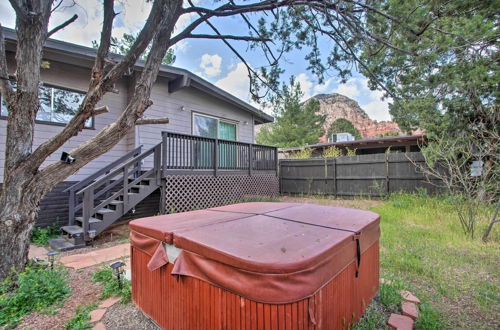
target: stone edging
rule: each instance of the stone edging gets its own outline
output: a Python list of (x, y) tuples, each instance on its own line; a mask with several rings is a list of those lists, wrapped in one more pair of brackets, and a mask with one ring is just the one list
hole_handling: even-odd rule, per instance
[[(395, 313), (391, 314), (387, 323), (390, 328), (400, 330), (413, 330), (414, 326), (414, 322), (418, 319), (419, 315), (419, 309), (418, 304), (420, 304), (420, 300), (410, 292), (405, 290), (401, 290), (400, 293), (403, 299), (402, 306), (401, 305), (402, 315)], [(379, 283), (383, 284), (386, 282), (382, 277)], [(388, 280), (386, 284), (391, 284)]]
[(101, 321), (107, 310), (110, 307), (117, 303), (122, 298), (114, 296), (116, 297), (111, 297), (101, 302), (101, 304), (94, 310), (89, 313), (91, 319), (90, 320), (91, 323), (95, 323), (92, 329), (93, 330), (106, 330), (106, 326)]

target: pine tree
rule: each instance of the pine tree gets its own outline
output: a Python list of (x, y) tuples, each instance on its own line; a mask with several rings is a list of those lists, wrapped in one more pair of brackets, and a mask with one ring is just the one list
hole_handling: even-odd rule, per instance
[(313, 99), (305, 103), (300, 103), (303, 96), (299, 83), (292, 77), (289, 85), (282, 86), (282, 96), (273, 100), (271, 103), (274, 108), (275, 122), (271, 124), (264, 126), (257, 135), (256, 139), (257, 143), (276, 146), (281, 148), (296, 147), (318, 143), (320, 137), (324, 134), (323, 127), (325, 120), (325, 116), (317, 114), (319, 110), (319, 102)]

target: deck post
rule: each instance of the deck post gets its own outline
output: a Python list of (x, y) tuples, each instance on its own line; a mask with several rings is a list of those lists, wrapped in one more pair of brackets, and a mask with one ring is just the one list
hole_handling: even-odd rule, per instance
[(248, 168), (249, 176), (252, 176), (253, 174), (253, 144), (249, 144), (249, 151), (248, 164)]
[(71, 189), (70, 191), (69, 200), (69, 220), (68, 218), (69, 225), (74, 225), (75, 215), (75, 190)]
[(128, 208), (129, 197), (128, 194), (128, 179), (129, 165), (126, 164), (123, 168), (123, 206), (124, 210)]
[(217, 176), (218, 172), (219, 162), (219, 140), (216, 138), (214, 141), (214, 176)]
[(92, 186), (91, 188), (84, 191), (83, 202), (83, 210), (82, 215), (83, 219), (82, 224), (84, 238), (85, 242), (89, 240), (89, 233), (88, 235), (89, 227), (89, 221), (90, 217), (94, 212), (94, 189)]
[(160, 144), (155, 148), (154, 153), (154, 165), (156, 182), (159, 186), (161, 183), (161, 149), (162, 145)]

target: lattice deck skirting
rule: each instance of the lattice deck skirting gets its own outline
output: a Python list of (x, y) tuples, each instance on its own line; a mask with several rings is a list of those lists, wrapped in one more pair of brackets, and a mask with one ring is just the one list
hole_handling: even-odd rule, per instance
[(255, 174), (251, 176), (247, 175), (221, 175), (217, 176), (209, 175), (172, 175), (166, 177), (166, 213), (182, 212), (213, 207), (220, 206), (236, 202), (252, 196), (266, 196), (273, 197), (279, 195), (279, 178), (274, 174)]

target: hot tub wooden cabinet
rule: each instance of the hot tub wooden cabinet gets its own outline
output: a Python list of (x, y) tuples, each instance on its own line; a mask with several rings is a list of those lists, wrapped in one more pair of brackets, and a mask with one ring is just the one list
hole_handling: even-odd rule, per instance
[(379, 272), (379, 216), (373, 212), (306, 204), (282, 203), (244, 203), (209, 209), (140, 219), (131, 221), (132, 297), (137, 306), (164, 329), (345, 329), (357, 321), (378, 290)]

